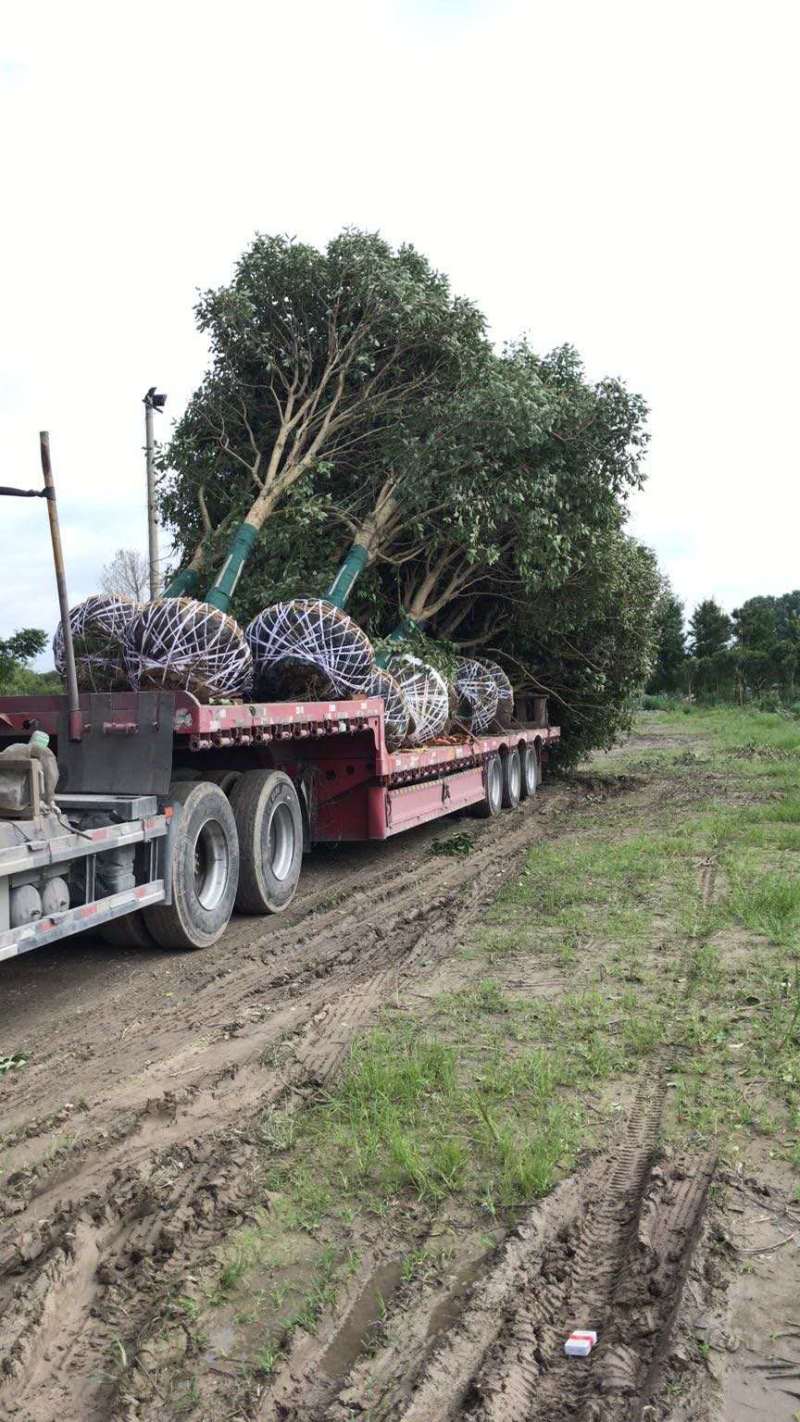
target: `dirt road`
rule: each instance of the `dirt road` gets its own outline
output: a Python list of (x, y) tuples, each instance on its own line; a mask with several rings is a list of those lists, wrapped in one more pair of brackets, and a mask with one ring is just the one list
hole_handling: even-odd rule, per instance
[[(108, 1405), (104, 1366), (115, 1338), (130, 1331), (135, 1304), (128, 1296), (120, 1318), (106, 1299), (116, 1271), (135, 1274), (143, 1259), (192, 1252), (191, 1235), (200, 1230), (205, 1248), (216, 1223), (223, 1234), (235, 1195), (248, 1193), (249, 1116), (288, 1091), (321, 1081), (334, 1071), (354, 1034), (372, 1020), (401, 977), (445, 954), (461, 923), (491, 898), (533, 841), (553, 831), (568, 803), (581, 793), (547, 788), (532, 809), (477, 828), (478, 847), (467, 862), (428, 854), (435, 830), (418, 831), (385, 846), (320, 851), (307, 866), (302, 893), (281, 920), (237, 920), (221, 942), (199, 955), (116, 951), (90, 940), (18, 959), (4, 976), (0, 1040), (29, 1054), (27, 1067), (3, 1079), (4, 1169), (0, 1347), (5, 1361), (7, 1415), (34, 1419), (105, 1417)], [(149, 1289), (141, 1299), (144, 1312), (153, 1307)]]

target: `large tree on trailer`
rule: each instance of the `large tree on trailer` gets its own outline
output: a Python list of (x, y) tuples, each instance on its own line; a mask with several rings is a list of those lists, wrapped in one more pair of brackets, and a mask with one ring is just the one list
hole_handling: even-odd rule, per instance
[(169, 472), (162, 495), (163, 512), (175, 529), (185, 566), (166, 591), (171, 594), (196, 589), (225, 550), (230, 552), (206, 599), (225, 611), (242, 567), (258, 533), (287, 494), (302, 480), (355, 464), (394, 423), (408, 421), (416, 399), (458, 379), (462, 358), (484, 344), (484, 319), (473, 305), (451, 295), (447, 280), (409, 245), (395, 251), (377, 235), (352, 231), (335, 238), (324, 251), (281, 237), (259, 236), (239, 261), (231, 284), (202, 295), (196, 311), (199, 328), (210, 336), (211, 364), (160, 462)]
[[(644, 402), (617, 380), (588, 381), (576, 351), (567, 345), (541, 358), (523, 341), (495, 357), (485, 341), (482, 318), (471, 305), (451, 299), (447, 284), (410, 248), (393, 253), (379, 238), (345, 233), (323, 253), (280, 239), (259, 238), (244, 257), (231, 286), (205, 295), (197, 312), (212, 337), (212, 368), (177, 428), (164, 462), (172, 465), (163, 505), (193, 568), (217, 566), (234, 541), (233, 552), (209, 598), (226, 605), (257, 525), (270, 518), (270, 537), (259, 541), (236, 596), (243, 619), (284, 600), (325, 596), (348, 609), (373, 639), (418, 625), (471, 653), (499, 647), (508, 671), (515, 665), (505, 631), (527, 617), (530, 603), (570, 586), (598, 562), (603, 545), (615, 548), (628, 494), (641, 483), (640, 461), (647, 443)], [(352, 296), (345, 320), (340, 291)], [(557, 655), (551, 640), (547, 662), (552, 670)], [(350, 279), (343, 287), (340, 270), (349, 262)], [(622, 695), (608, 681), (608, 698)]]
[(512, 522), (536, 498), (521, 453), (545, 439), (550, 416), (546, 393), (541, 385), (511, 363), (486, 352), (463, 371), (463, 378), (452, 391), (419, 402), (411, 420), (388, 431), (352, 486), (344, 488), (331, 509), (353, 532), (353, 545), (328, 594), (343, 606), (360, 572), (376, 562), (402, 571), (404, 621), (424, 621), (476, 583), (496, 564), (514, 536)]
[(588, 543), (569, 577), (558, 587), (541, 587), (536, 596), (519, 600), (513, 621), (501, 631), (491, 650), (507, 667), (519, 692), (549, 696), (552, 717), (562, 726), (564, 763), (573, 763), (593, 748), (610, 746), (618, 735), (629, 727), (636, 697), (654, 664), (657, 642), (656, 607), (663, 583), (653, 552), (620, 530)]
[[(645, 403), (618, 381), (588, 382), (574, 348), (563, 347), (540, 359), (523, 342), (494, 361), (495, 387), (487, 392), (486, 384), (452, 411), (451, 433), (439, 449), (432, 444), (432, 457), (442, 471), (439, 489), (449, 496), (446, 513), (418, 516), (410, 499), (419, 477), (399, 486), (407, 496), (404, 541), (392, 527), (375, 555), (387, 614), (398, 601), (406, 622), (426, 623), (434, 636), (454, 637), (470, 647), (492, 639), (497, 630), (543, 589), (558, 589), (585, 563), (587, 548), (614, 536), (624, 520), (628, 494), (642, 483), (640, 460), (646, 446)], [(424, 488), (429, 504), (435, 506), (436, 476), (428, 475)]]

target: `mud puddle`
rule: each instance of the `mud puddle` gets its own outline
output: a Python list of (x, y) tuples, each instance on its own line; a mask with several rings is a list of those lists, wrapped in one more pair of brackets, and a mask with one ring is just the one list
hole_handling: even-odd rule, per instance
[(487, 1271), (489, 1255), (485, 1253), (475, 1259), (467, 1262), (452, 1276), (450, 1290), (442, 1300), (432, 1308), (426, 1330), (426, 1342), (431, 1343), (457, 1323), (470, 1296), (474, 1287)]
[(335, 1336), (320, 1358), (320, 1370), (333, 1381), (345, 1377), (361, 1353), (370, 1349), (373, 1342), (377, 1340), (379, 1330), (393, 1296), (401, 1284), (403, 1277), (402, 1264), (398, 1261), (391, 1261), (378, 1267), (365, 1285)]

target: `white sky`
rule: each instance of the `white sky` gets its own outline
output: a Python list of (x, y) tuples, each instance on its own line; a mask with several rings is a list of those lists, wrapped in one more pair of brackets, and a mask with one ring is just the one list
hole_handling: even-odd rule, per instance
[[(800, 585), (800, 492), (795, 414), (798, 384), (797, 64), (800, 10), (796, 0), (630, 0), (507, 1), (503, 0), (256, 0), (14, 4), (0, 0), (0, 119), (3, 207), (0, 232), (0, 483), (39, 484), (38, 429), (50, 429), (72, 602), (95, 590), (100, 567), (120, 545), (146, 548), (141, 397), (152, 382), (169, 393), (168, 416), (177, 416), (205, 367), (205, 349), (193, 326), (194, 289), (223, 282), (255, 230), (290, 232), (318, 244), (349, 223), (415, 243), (487, 312), (497, 342), (527, 330), (540, 350), (569, 339), (584, 353), (591, 375), (620, 374), (652, 407), (648, 487), (636, 502), (632, 530), (653, 546), (688, 607), (712, 593), (730, 608), (755, 593), (779, 593)], [(54, 628), (57, 616), (44, 507), (37, 501), (0, 500), (0, 636), (23, 624)]]

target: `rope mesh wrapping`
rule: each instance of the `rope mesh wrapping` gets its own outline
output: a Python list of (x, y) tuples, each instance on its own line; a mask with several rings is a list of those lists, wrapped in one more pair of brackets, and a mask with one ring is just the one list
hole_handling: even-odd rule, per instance
[(188, 598), (165, 598), (144, 604), (130, 623), (125, 640), (125, 660), (133, 689), (165, 689), (189, 691), (202, 701), (239, 696), (246, 692), (252, 683), (252, 663), (244, 633), (234, 619), (207, 604)]
[(494, 677), (487, 667), (476, 660), (463, 658), (458, 660), (454, 684), (458, 698), (458, 712), (473, 734), (485, 734), (496, 717), (498, 705), (498, 688)]
[[(73, 639), (79, 688), (84, 691), (106, 691), (128, 689), (129, 683), (123, 656), (123, 644), (128, 627), (141, 606), (131, 598), (123, 595), (93, 595), (71, 608), (69, 616)], [(53, 640), (53, 652), (56, 669), (63, 678), (65, 670), (63, 629), (60, 622)]]
[(509, 678), (501, 666), (492, 660), (482, 658), (479, 663), (490, 673), (494, 680), (498, 691), (498, 702), (495, 720), (500, 729), (507, 729), (511, 724), (513, 719), (514, 699), (514, 691)]
[(406, 743), (419, 746), (435, 739), (443, 733), (450, 715), (449, 692), (444, 678), (432, 666), (409, 654), (402, 654), (391, 659), (388, 670), (398, 683), (406, 699), (410, 712), (410, 723)]
[(297, 672), (315, 673), (329, 689), (324, 695), (344, 697), (363, 693), (373, 671), (373, 649), (367, 636), (347, 614), (322, 599), (298, 599), (274, 604), (260, 612), (245, 630), (252, 655), (258, 694), (282, 695), (297, 685)]
[(395, 749), (401, 745), (406, 738), (409, 730), (411, 714), (407, 699), (397, 679), (387, 671), (374, 666), (370, 679), (364, 689), (364, 695), (372, 697), (380, 697), (384, 704), (384, 725), (386, 744), (389, 749)]

